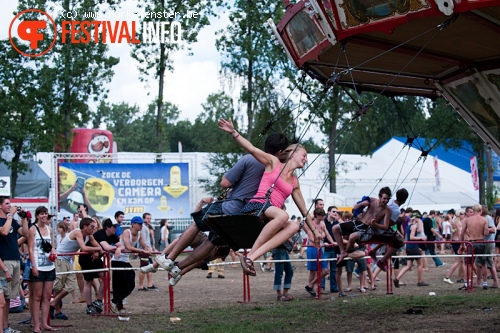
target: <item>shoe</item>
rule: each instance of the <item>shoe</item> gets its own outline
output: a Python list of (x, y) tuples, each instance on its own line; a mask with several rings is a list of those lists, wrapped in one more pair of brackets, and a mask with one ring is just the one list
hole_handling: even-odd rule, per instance
[(148, 291), (148, 288), (144, 287), (143, 288), (139, 288), (138, 291)]
[(64, 314), (61, 312), (57, 314), (54, 314), (54, 319), (64, 320), (68, 320), (68, 317)]
[(488, 284), (487, 283), (483, 283), (482, 288), (483, 290), (487, 290), (488, 288)]
[(99, 313), (96, 308), (92, 305), (91, 305), (87, 307), (86, 312), (87, 315), (95, 315), (99, 314)]
[(444, 282), (449, 284), (453, 284), (453, 283), (450, 279), (445, 277), (443, 280)]
[(297, 268), (297, 266), (292, 266), (293, 271), (295, 271)]
[(420, 282), (419, 283), (418, 281), (417, 286), (428, 286), (430, 285), (422, 281)]
[(400, 281), (399, 284), (399, 286), (406, 286), (406, 283)]
[(140, 272), (145, 274), (148, 273), (156, 273), (158, 269), (154, 268), (153, 264), (149, 264), (149, 265), (141, 267), (140, 270)]
[(436, 265), (436, 268), (438, 268), (446, 265), (446, 263), (442, 263), (441, 265)]
[(304, 257), (299, 255), (298, 258), (299, 259), (304, 259)]
[(305, 290), (313, 297), (316, 297), (317, 295), (313, 290), (313, 288), (308, 286), (305, 286)]
[(379, 260), (376, 263), (376, 264), (382, 271), (387, 272), (387, 268), (386, 265)]
[(10, 328), (12, 327), (9, 327), (3, 330), (5, 331), (2, 332), (7, 333), (20, 333), (22, 332), (17, 330)]
[(176, 277), (181, 275), (180, 274), (182, 270), (175, 264), (174, 265), (171, 269), (169, 273), (172, 277)]
[(159, 290), (155, 285), (151, 285), (153, 286), (146, 288), (150, 291), (159, 291)]
[(459, 279), (455, 282), (460, 283), (465, 283), (465, 281), (462, 277), (462, 279)]
[(207, 278), (209, 279), (212, 278), (212, 273), (208, 273), (206, 277)]
[(339, 297), (347, 297), (347, 294), (343, 292), (340, 292), (338, 296)]
[(220, 279), (224, 279), (226, 277), (223, 275), (218, 275), (219, 280)]
[(340, 291), (337, 289), (333, 289), (329, 291), (331, 292), (329, 293), (336, 293)]
[(266, 267), (265, 269), (265, 264), (264, 263), (260, 263), (260, 267), (263, 273), (264, 271), (265, 273)]
[(179, 274), (179, 275), (176, 276), (171, 278), (169, 281), (170, 286), (174, 286), (179, 282), (182, 277), (183, 276)]
[(96, 309), (98, 313), (102, 313), (103, 309), (103, 305), (102, 301), (97, 300), (93, 302), (92, 303), (92, 307), (93, 305), (95, 309)]
[(394, 278), (393, 281), (395, 287), (398, 288), (399, 288), (400, 284), (399, 286), (399, 280), (396, 278)]
[(173, 260), (169, 259), (164, 255), (160, 255), (155, 257), (155, 260), (159, 265), (161, 267), (167, 271), (169, 271), (174, 267), (175, 263)]

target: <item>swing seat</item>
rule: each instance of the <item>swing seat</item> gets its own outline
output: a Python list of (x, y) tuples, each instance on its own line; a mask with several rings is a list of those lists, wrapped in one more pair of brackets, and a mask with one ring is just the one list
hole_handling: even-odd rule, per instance
[(231, 249), (236, 251), (242, 248), (244, 249), (251, 248), (262, 230), (265, 224), (259, 216), (255, 215), (245, 215), (214, 215), (206, 217), (206, 223)]

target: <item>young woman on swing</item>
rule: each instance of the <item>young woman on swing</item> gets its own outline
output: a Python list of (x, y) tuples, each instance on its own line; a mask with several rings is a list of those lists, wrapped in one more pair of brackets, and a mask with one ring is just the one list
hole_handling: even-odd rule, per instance
[[(240, 212), (244, 213), (255, 212), (261, 209), (265, 217), (269, 220), (254, 243), (249, 256), (241, 256), (241, 265), (246, 275), (256, 276), (253, 261), (268, 252), (281, 245), (299, 230), (299, 224), (290, 222), (287, 214), (282, 208), (287, 198), (291, 195), (302, 215), (306, 217), (306, 222), (310, 229), (314, 233), (315, 241), (320, 242), (320, 235), (307, 211), (298, 181), (294, 174), (295, 169), (303, 168), (307, 160), (307, 153), (303, 146), (296, 144), (290, 145), (278, 158), (255, 147), (235, 130), (231, 120), (219, 119), (219, 128), (228, 133), (235, 139), (240, 146), (246, 150), (265, 166), (265, 171), (262, 177), (257, 193)], [(264, 198), (270, 187), (274, 185), (269, 202)]]

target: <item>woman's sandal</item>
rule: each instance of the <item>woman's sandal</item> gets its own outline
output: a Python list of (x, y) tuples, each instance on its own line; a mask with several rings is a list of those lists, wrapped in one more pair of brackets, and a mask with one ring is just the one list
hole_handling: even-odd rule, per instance
[(245, 256), (243, 256), (240, 258), (240, 262), (243, 270), (246, 275), (255, 276), (256, 276), (256, 273), (254, 268), (253, 261)]
[(283, 301), (290, 301), (294, 300), (293, 296), (289, 295), (282, 295), (280, 300)]

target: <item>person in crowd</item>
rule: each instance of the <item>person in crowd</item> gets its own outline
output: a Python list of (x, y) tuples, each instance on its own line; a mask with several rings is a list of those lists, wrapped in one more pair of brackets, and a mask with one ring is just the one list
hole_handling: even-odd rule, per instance
[[(57, 255), (56, 264), (56, 269), (57, 273), (64, 273), (72, 271), (71, 260), (71, 255), (64, 255), (68, 253), (73, 253), (79, 250), (91, 253), (102, 251), (100, 247), (96, 246), (87, 246), (86, 244), (89, 240), (93, 240), (93, 234), (97, 226), (95, 221), (88, 217), (84, 217), (80, 222), (79, 228), (71, 231), (66, 236), (61, 242), (56, 250)], [(60, 307), (62, 298), (77, 289), (76, 278), (75, 274), (57, 274), (54, 284), (54, 298), (51, 302), (51, 319), (55, 319), (68, 320), (68, 317), (62, 312)]]
[(451, 240), (453, 241), (451, 244), (453, 253), (458, 256), (455, 259), (453, 264), (447, 272), (443, 280), (444, 282), (449, 284), (453, 284), (451, 277), (456, 269), (459, 269), (457, 282), (464, 282), (464, 260), (460, 255), (464, 254), (463, 252), (459, 251), (460, 247), (460, 237), (462, 230), (462, 224), (463, 216), (465, 216), (465, 211), (460, 211), (458, 217), (454, 219), (451, 223)]
[[(0, 196), (0, 259), (2, 260), (4, 267), (0, 274), (0, 279), (6, 283), (3, 287), (3, 295), (4, 300), (3, 305), (3, 327), (4, 333), (15, 333), (20, 332), (9, 327), (9, 323), (8, 319), (9, 313), (9, 307), (5, 304), (10, 304), (10, 299), (15, 298), (19, 295), (20, 275), (20, 263), (21, 259), (18, 247), (18, 235), (27, 237), (29, 232), (28, 225), (27, 212), (10, 203), (10, 198), (7, 196)], [(17, 213), (21, 220), (21, 224), (12, 217)]]
[(55, 245), (55, 249), (59, 245), (66, 235), (66, 234), (68, 231), (68, 224), (67, 224), (64, 222), (59, 222), (57, 225), (57, 233)]
[[(313, 223), (314, 228), (318, 231), (321, 241), (318, 248), (311, 243), (308, 244), (307, 253), (308, 260), (321, 258), (323, 253), (323, 239), (327, 238), (330, 244), (334, 242), (327, 230), (324, 222), (325, 216), (325, 211), (321, 208), (316, 208), (313, 213), (314, 218)], [(309, 271), (309, 276), (308, 283), (305, 287), (305, 289), (311, 296), (316, 297), (316, 293), (313, 288), (317, 285), (318, 274), (317, 271), (321, 268), (321, 278), (322, 278), (329, 274), (328, 265), (328, 261), (321, 261), (319, 268), (316, 260), (307, 262), (307, 268)], [(308, 234), (310, 240), (315, 238), (309, 226), (305, 224), (304, 228)]]
[[(295, 299), (289, 292), (291, 288), (294, 271), (289, 255), (289, 249), (284, 245), (282, 245), (272, 250), (272, 256), (274, 260), (281, 261), (286, 261), (284, 262), (276, 262), (275, 265), (274, 279), (273, 288), (276, 292), (276, 299), (279, 301), (291, 301)], [(293, 243), (293, 239), (289, 239), (290, 245)], [(284, 274), (284, 281), (283, 278), (283, 272)]]
[[(115, 270), (112, 276), (113, 296), (112, 302), (116, 311), (121, 314), (125, 314), (125, 309), (122, 301), (135, 289), (135, 272), (131, 269), (132, 265), (130, 264), (129, 253), (126, 253), (120, 253), (113, 256), (111, 263), (111, 268), (127, 268), (130, 270)], [(133, 253), (142, 254), (150, 254), (150, 248), (141, 237), (141, 231), (143, 227), (143, 219), (139, 216), (134, 216), (131, 220), (131, 228), (124, 230), (120, 238), (120, 241), (126, 250)]]
[[(48, 324), (49, 310), (52, 291), (56, 275), (54, 260), (50, 260), (50, 256), (55, 256), (56, 252), (53, 240), (53, 235), (47, 207), (42, 206), (38, 206), (35, 212), (35, 223), (30, 227), (28, 239), (29, 255), (31, 265), (30, 284), (30, 312), (32, 317), (33, 327), (33, 332), (48, 331), (56, 330)], [(40, 314), (41, 316), (41, 325), (40, 322)]]
[(208, 266), (208, 273), (206, 277), (207, 278), (212, 278), (212, 276), (215, 271), (215, 267), (217, 266), (218, 277), (217, 275), (217, 277), (222, 279), (225, 278), (224, 273), (224, 266), (219, 263), (222, 263), (222, 259), (220, 258), (218, 258), (209, 262), (213, 265)]
[[(245, 274), (255, 276), (256, 272), (253, 263), (259, 257), (269, 251), (281, 245), (298, 231), (298, 225), (289, 223), (288, 215), (282, 208), (287, 197), (291, 195), (301, 214), (306, 217), (306, 223), (311, 229), (316, 245), (322, 239), (315, 228), (309, 215), (301, 192), (299, 183), (294, 174), (295, 170), (304, 167), (307, 160), (307, 152), (304, 147), (298, 144), (291, 145), (281, 154), (279, 159), (275, 156), (258, 149), (236, 131), (231, 120), (220, 119), (218, 123), (220, 129), (230, 134), (237, 143), (251, 154), (266, 167), (256, 194), (244, 208), (239, 213), (250, 213), (262, 210), (265, 218), (269, 220), (257, 238), (248, 256), (241, 256), (241, 264)], [(273, 186), (273, 190), (270, 194), (270, 200), (264, 199), (270, 187)]]
[(162, 251), (165, 249), (169, 242), (169, 237), (168, 220), (166, 219), (161, 219), (160, 224), (160, 251)]
[[(434, 227), (435, 223), (436, 212), (434, 210), (430, 210), (428, 217), (423, 220), (424, 232), (427, 237), (427, 241), (432, 241), (434, 242), (441, 237), (439, 233)], [(443, 266), (443, 262), (436, 255), (435, 249), (436, 245), (435, 243), (427, 243), (426, 246), (426, 250), (425, 255), (431, 255), (436, 267), (440, 267)], [(453, 209), (453, 214), (455, 213)]]
[[(324, 259), (335, 259), (338, 252), (338, 248), (337, 244), (334, 239), (332, 228), (339, 223), (337, 219), (338, 213), (338, 208), (335, 206), (329, 206), (327, 211), (327, 215), (324, 220), (326, 230), (330, 236), (334, 243), (330, 243), (328, 238), (325, 236), (324, 242), (325, 244), (323, 256)], [(336, 280), (336, 271), (337, 269), (336, 260), (332, 260), (327, 262), (329, 266), (329, 275), (330, 293), (338, 292), (338, 288)], [(321, 286), (323, 290), (326, 289), (325, 277), (321, 282)]]
[[(486, 278), (486, 266), (484, 257), (479, 256), (485, 252), (484, 237), (489, 234), (488, 223), (486, 219), (482, 215), (482, 207), (479, 203), (473, 206), (473, 215), (464, 219), (462, 232), (459, 240), (464, 241), (467, 234), (468, 241), (472, 243), (475, 257), (475, 263), (477, 268), (476, 275), (478, 279), (483, 278), (483, 286), (488, 286)], [(465, 245), (462, 243), (458, 251), (465, 252)], [(473, 265), (471, 258), (466, 258), (467, 263)], [(467, 254), (472, 254), (472, 249), (468, 248)], [(467, 279), (466, 282), (466, 286), (473, 282)]]
[[(496, 228), (493, 218), (489, 215), (489, 211), (487, 205), (482, 205), (482, 216), (485, 217), (488, 223), (488, 230), (489, 234), (484, 237), (484, 240), (488, 242), (485, 243), (485, 254), (491, 256), (484, 257), (484, 259), (487, 269), (489, 272), (489, 276), (493, 281), (492, 288), (498, 288), (498, 279), (495, 265), (494, 264), (492, 255), (494, 255), (494, 251), (495, 245), (493, 242), (495, 238)], [(486, 274), (488, 278), (488, 273), (486, 273)], [(485, 286), (483, 284), (483, 289)]]
[[(415, 259), (417, 263), (417, 286), (428, 286), (428, 284), (423, 281), (423, 272), (422, 251), (417, 244), (408, 243), (406, 245), (407, 265), (401, 269), (397, 277), (393, 279), (394, 285), (398, 289), (400, 286), (399, 282), (406, 272), (408, 272), (411, 268)], [(424, 237), (418, 237), (418, 233), (417, 229), (418, 225), (418, 220), (423, 217), (417, 212), (413, 212), (412, 218), (405, 234), (405, 239), (408, 241), (420, 241), (425, 240)]]
[(124, 212), (119, 210), (120, 211), (116, 211), (114, 215), (114, 221), (118, 222), (117, 223), (116, 228), (116, 236), (120, 238), (123, 232), (123, 231), (121, 227), (122, 222), (123, 222), (125, 217), (125, 213)]
[(494, 221), (495, 221), (496, 229), (495, 242), (496, 240), (495, 247), (495, 254), (498, 256), (495, 256), (495, 265), (497, 272), (500, 271), (500, 260), (498, 255), (500, 254), (500, 207), (496, 209)]
[[(148, 248), (150, 252), (149, 254), (140, 254), (140, 267), (144, 267), (149, 265), (153, 263), (151, 256), (151, 251), (156, 251), (154, 244), (154, 230), (151, 224), (151, 214), (146, 212), (147, 213), (143, 213), (143, 219), (144, 223), (141, 232), (141, 237), (144, 242)], [(160, 291), (153, 283), (152, 276), (152, 272), (144, 273), (141, 271), (139, 271), (139, 283), (138, 290), (141, 291)], [(147, 286), (144, 286), (144, 281), (146, 277), (147, 281)]]

